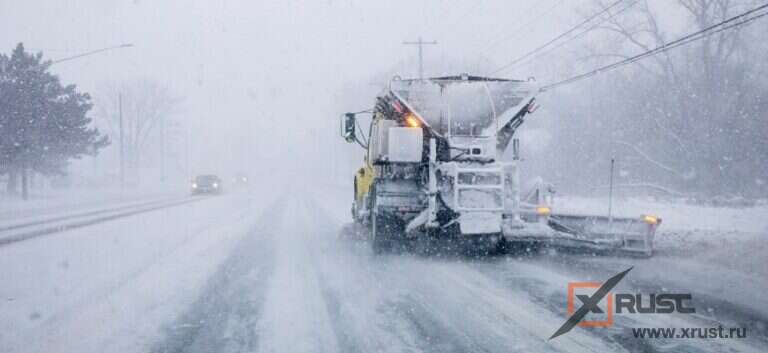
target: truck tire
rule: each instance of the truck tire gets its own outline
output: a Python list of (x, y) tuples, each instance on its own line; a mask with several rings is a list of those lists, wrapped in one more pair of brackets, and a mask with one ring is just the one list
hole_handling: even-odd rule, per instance
[(405, 225), (401, 218), (396, 215), (384, 211), (379, 208), (378, 199), (377, 183), (373, 183), (370, 189), (369, 194), (371, 198), (369, 202), (370, 208), (371, 245), (375, 254), (389, 253), (396, 249), (402, 249), (405, 244), (404, 233), (405, 229)]
[(382, 212), (378, 212), (372, 219), (371, 231), (372, 237), (372, 245), (374, 252), (378, 254), (385, 253), (406, 251), (410, 245), (410, 241), (406, 238), (404, 233), (405, 229), (405, 225), (401, 218), (395, 215)]
[(391, 227), (388, 223), (385, 216), (375, 213), (372, 216), (371, 235), (372, 239), (371, 240), (372, 247), (374, 254), (381, 254), (390, 252), (392, 249), (393, 235), (391, 231)]
[(376, 186), (375, 181), (369, 190), (370, 196), (369, 201), (370, 227), (370, 242), (374, 254), (380, 254), (389, 252), (391, 249), (391, 240), (387, 231), (386, 223), (382, 213), (381, 215), (377, 207)]

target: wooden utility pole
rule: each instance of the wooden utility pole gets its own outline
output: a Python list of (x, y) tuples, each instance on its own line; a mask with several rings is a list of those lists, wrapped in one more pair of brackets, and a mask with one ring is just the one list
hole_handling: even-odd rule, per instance
[(437, 41), (423, 41), (420, 36), (417, 41), (404, 41), (403, 44), (406, 45), (418, 45), (419, 65), (419, 79), (423, 81), (423, 45), (434, 45), (438, 44)]
[(119, 150), (120, 154), (119, 158), (120, 168), (120, 183), (121, 189), (125, 187), (124, 154), (124, 139), (123, 126), (122, 103), (122, 95), (120, 92), (118, 95), (118, 104), (119, 126)]

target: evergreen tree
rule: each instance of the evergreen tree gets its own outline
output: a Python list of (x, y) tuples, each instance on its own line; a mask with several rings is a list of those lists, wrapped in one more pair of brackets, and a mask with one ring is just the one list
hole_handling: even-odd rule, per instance
[(49, 73), (50, 61), (43, 61), (41, 53), (35, 54), (27, 53), (20, 42), (9, 57), (4, 56), (0, 57), (0, 172), (9, 173), (9, 190), (15, 190), (17, 176), (21, 177), (22, 195), (26, 200), (28, 187), (28, 173), (34, 171), (45, 175), (64, 174), (69, 160), (87, 154), (96, 154), (98, 150), (110, 144), (108, 138), (94, 128), (90, 128), (91, 120), (87, 115), (92, 107), (91, 98), (87, 93), (78, 92), (75, 85), (62, 86), (57, 76)]

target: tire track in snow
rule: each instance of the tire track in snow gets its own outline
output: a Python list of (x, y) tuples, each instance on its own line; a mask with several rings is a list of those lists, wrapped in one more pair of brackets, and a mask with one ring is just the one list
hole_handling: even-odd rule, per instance
[[(506, 260), (475, 264), (476, 269), (492, 280), (500, 282), (512, 290), (525, 291), (539, 302), (548, 303), (547, 308), (564, 316), (567, 282), (589, 280), (601, 281), (630, 266), (635, 265), (633, 272), (641, 273), (644, 269), (642, 264), (648, 259), (622, 259), (562, 254), (558, 256), (527, 257), (512, 261)], [(589, 333), (608, 342), (619, 344), (629, 351), (664, 352), (671, 350), (684, 351), (764, 351), (765, 339), (760, 340), (760, 332), (748, 331), (749, 339), (712, 340), (668, 339), (635, 339), (630, 329), (636, 327), (715, 327), (719, 325), (726, 327), (742, 327), (743, 323), (715, 320), (700, 311), (692, 315), (623, 315), (614, 319), (613, 327), (601, 328), (577, 328), (581, 331)], [(631, 275), (616, 287), (629, 292), (652, 293), (670, 292), (670, 288), (664, 288), (662, 284), (645, 274), (634, 278)], [(538, 279), (534, 284), (520, 286), (521, 278), (534, 278)], [(671, 287), (671, 292), (692, 292), (688, 289)], [(706, 307), (703, 302), (698, 301), (693, 304), (699, 308)]]
[[(501, 352), (516, 351), (597, 351), (621, 350), (621, 346), (587, 335), (574, 335), (558, 342), (547, 342), (549, 328), (553, 331), (562, 323), (559, 317), (533, 303), (524, 292), (510, 291), (471, 268), (471, 262), (405, 254), (374, 256), (365, 244), (344, 241), (337, 256), (348, 263), (342, 276), (354, 278), (345, 282), (355, 281), (366, 289), (350, 288), (350, 292), (361, 295), (353, 297), (346, 293), (349, 300), (344, 302), (346, 306), (359, 305), (346, 311), (370, 310), (375, 304), (378, 315), (373, 315), (372, 320), (389, 319), (383, 327), (400, 339), (400, 351), (452, 352), (459, 351)], [(374, 297), (366, 300), (359, 297)], [(365, 286), (366, 282), (375, 284)], [(354, 319), (350, 325), (357, 324)]]
[[(325, 244), (321, 249), (326, 253), (321, 268), (323, 290), (329, 300), (340, 305), (330, 305), (329, 312), (333, 319), (334, 332), (341, 332), (337, 339), (341, 352), (458, 352), (489, 351), (480, 345), (472, 344), (472, 338), (440, 321), (436, 312), (426, 304), (432, 300), (413, 288), (402, 286), (409, 281), (392, 280), (398, 262), (408, 258), (397, 256), (376, 256), (372, 254), (369, 244), (354, 237), (346, 237), (339, 233), (348, 229), (332, 219), (320, 203), (315, 201), (313, 205), (315, 212), (322, 220)], [(409, 273), (397, 273), (398, 276), (409, 276)]]
[(412, 257), (405, 257), (396, 263), (400, 268), (394, 268), (391, 273), (409, 273), (407, 286), (411, 291), (420, 293), (423, 298), (418, 303), (449, 331), (443, 335), (459, 340), (472, 351), (504, 352), (509, 351), (535, 351), (539, 352), (560, 351), (578, 352), (583, 351), (620, 351), (620, 346), (608, 343), (590, 335), (580, 334), (566, 336), (561, 340), (548, 341), (548, 337), (562, 322), (561, 318), (553, 314), (545, 307), (539, 305), (524, 291), (510, 290), (487, 278), (471, 268), (471, 262), (430, 258), (424, 259)]
[(327, 304), (322, 294), (319, 278), (316, 267), (318, 262), (313, 229), (316, 219), (313, 210), (297, 195), (289, 201), (280, 226), (275, 233), (275, 270), (270, 278), (262, 315), (256, 328), (261, 335), (258, 346), (258, 352), (339, 352), (336, 336), (332, 327), (333, 323), (327, 309)]
[(416, 352), (421, 351), (417, 346), (413, 328), (406, 318), (395, 310), (395, 306), (388, 300), (390, 288), (385, 288), (379, 285), (380, 272), (386, 269), (386, 264), (373, 262), (365, 243), (339, 241), (339, 226), (316, 200), (310, 199), (310, 207), (314, 210), (315, 234), (320, 241), (317, 247), (319, 253), (318, 272), (321, 290), (340, 352)]
[(266, 284), (274, 270), (273, 243), (268, 236), (273, 232), (274, 220), (279, 220), (284, 206), (278, 203), (265, 211), (256, 225), (236, 246), (233, 252), (209, 280), (200, 296), (190, 308), (188, 312), (184, 314), (172, 325), (165, 329), (165, 339), (154, 346), (150, 351), (155, 353), (188, 352), (231, 352), (254, 351), (259, 344), (259, 334), (256, 328), (258, 319), (263, 308), (264, 298), (267, 289)]
[[(86, 227), (137, 215), (183, 205), (203, 200), (203, 198), (184, 198), (178, 201), (162, 202), (153, 202), (141, 205), (109, 210), (92, 212), (88, 213), (56, 218), (52, 220), (47, 220), (36, 222), (5, 227), (5, 229), (0, 229), (0, 233), (7, 232), (11, 233), (0, 235), (0, 246), (6, 246), (25, 241)], [(17, 229), (21, 229), (19, 233), (12, 232)], [(31, 230), (23, 231), (27, 228), (31, 228)], [(50, 226), (45, 226), (48, 224), (54, 224)]]
[[(222, 222), (238, 223), (248, 210), (244, 210), (217, 222), (208, 222), (186, 231), (183, 236), (159, 248), (141, 261), (126, 267), (115, 273), (114, 279), (96, 286), (90, 285), (86, 290), (58, 303), (34, 326), (15, 334), (7, 349), (10, 352), (50, 352), (54, 346), (58, 352), (90, 350), (83, 347), (106, 345), (113, 341), (126, 342), (124, 338), (110, 336), (115, 334), (115, 328), (130, 332), (131, 328), (115, 326), (112, 321), (105, 323), (99, 323), (99, 319), (103, 317), (106, 309), (120, 321), (137, 314), (125, 310), (121, 304), (117, 309), (114, 303), (121, 301), (115, 299), (144, 286), (146, 279), (150, 281), (155, 272), (167, 269), (178, 255), (198, 245), (197, 242), (204, 239), (208, 231), (222, 226)], [(73, 233), (66, 236), (78, 238), (78, 242), (86, 243), (93, 233)], [(149, 292), (148, 299), (157, 300), (155, 293)], [(73, 334), (84, 336), (73, 341)], [(21, 243), (21, 247), (31, 246), (29, 243)], [(104, 238), (97, 233), (98, 239), (104, 241)], [(4, 251), (14, 251), (10, 248), (3, 248)], [(118, 234), (116, 240), (126, 234)], [(75, 350), (74, 346), (81, 347)]]
[[(388, 312), (396, 311), (390, 324), (409, 327), (415, 339), (416, 351), (433, 349), (447, 351), (460, 350), (467, 345), (476, 350), (501, 351), (505, 341), (519, 339), (523, 342), (530, 340), (524, 336), (549, 335), (566, 320), (566, 290), (568, 281), (603, 280), (630, 266), (639, 266), (619, 286), (646, 293), (664, 291), (692, 291), (695, 298), (715, 307), (715, 314), (691, 315), (687, 317), (666, 315), (625, 316), (611, 328), (579, 328), (546, 345), (528, 347), (527, 351), (566, 350), (604, 351), (611, 350), (644, 351), (765, 351), (766, 337), (760, 337), (768, 325), (757, 312), (762, 309), (737, 308), (721, 299), (705, 297), (701, 290), (712, 293), (718, 287), (737, 280), (702, 276), (703, 264), (689, 264), (677, 258), (667, 258), (663, 255), (648, 259), (583, 256), (559, 253), (540, 253), (517, 260), (514, 255), (487, 259), (475, 259), (462, 257), (444, 258), (404, 255), (371, 256), (366, 243), (347, 241), (339, 253), (346, 256), (351, 269), (344, 273), (362, 283), (367, 279), (386, 289), (389, 293), (376, 292), (370, 296), (386, 297)], [(748, 340), (644, 340), (632, 338), (631, 327), (709, 327), (719, 322), (726, 327), (729, 322), (723, 314), (735, 314), (733, 327), (739, 327), (749, 320)], [(495, 345), (480, 339), (481, 344), (472, 346), (478, 337), (491, 336), (486, 332), (472, 331), (492, 324), (509, 327), (508, 338), (497, 338), (501, 343)], [(327, 213), (334, 212), (336, 223), (347, 221), (347, 215), (328, 208)], [(473, 311), (482, 312), (487, 308), (499, 310), (504, 315), (498, 320), (490, 310), (483, 316)], [(578, 341), (574, 348), (561, 344), (560, 339)], [(757, 277), (749, 286), (760, 288), (761, 279)], [(684, 271), (684, 276), (670, 277), (669, 272)], [(453, 297), (465, 296), (469, 292), (475, 296), (462, 300)], [(764, 290), (741, 293), (756, 296)], [(467, 332), (472, 332), (467, 340), (460, 337)], [(519, 313), (508, 301), (523, 309)], [(461, 321), (477, 322), (474, 326)], [(331, 202), (317, 203), (324, 206)]]

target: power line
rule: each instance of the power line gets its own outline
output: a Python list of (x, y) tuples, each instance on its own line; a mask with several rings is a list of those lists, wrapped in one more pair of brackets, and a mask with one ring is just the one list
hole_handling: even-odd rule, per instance
[(566, 41), (561, 42), (553, 47), (550, 48), (539, 54), (524, 61), (518, 65), (511, 65), (510, 68), (527, 64), (532, 60), (537, 57), (548, 54), (561, 47), (579, 38), (595, 29), (607, 21), (612, 19), (621, 14), (632, 7), (637, 4), (637, 0), (632, 0), (627, 6), (619, 10), (598, 22), (581, 32), (571, 37)]
[[(547, 15), (553, 11), (561, 5), (565, 0), (561, 0), (554, 3), (553, 5), (542, 12), (536, 15), (528, 21), (516, 27), (509, 32), (513, 32), (512, 33), (496, 40), (491, 41), (488, 45), (479, 51), (479, 53), (484, 53), (494, 47), (495, 45), (513, 38), (519, 37), (523, 32), (517, 31), (526, 27), (535, 22), (545, 15)], [(535, 7), (531, 8), (524, 12), (532, 11)]]
[(463, 11), (461, 16), (455, 21), (450, 24), (447, 28), (452, 29), (456, 29), (464, 22), (469, 18), (473, 17), (481, 8), (478, 3), (471, 4)]
[[(674, 42), (668, 43), (665, 48), (659, 51), (659, 53), (664, 52), (689, 43), (724, 31), (736, 27), (748, 24), (753, 21), (768, 15), (768, 12), (762, 13), (735, 23), (715, 29), (715, 28), (753, 13), (762, 9), (768, 7), (768, 2), (766, 4), (737, 16), (735, 16), (718, 24), (711, 26), (706, 30), (699, 31), (695, 36), (690, 36), (687, 38), (682, 38)], [(631, 61), (630, 64), (647, 57), (658, 53), (649, 53), (649, 54)], [(709, 30), (714, 30), (710, 33), (701, 33)]]
[(133, 46), (133, 44), (123, 44), (90, 51), (72, 56), (60, 59), (54, 60), (50, 63), (54, 64), (75, 59), (86, 56), (98, 53), (115, 49), (124, 48), (128, 48)]
[(617, 0), (599, 12), (594, 14), (578, 24), (567, 31), (557, 36), (544, 44), (529, 52), (520, 57), (519, 57), (491, 72), (491, 74), (495, 74), (506, 69), (511, 66), (532, 55), (540, 51), (553, 43), (570, 34), (599, 16), (605, 13), (625, 0)]
[[(563, 85), (575, 82), (606, 71), (612, 70), (619, 67), (630, 64), (643, 59), (678, 47), (702, 39), (729, 29), (748, 24), (758, 19), (768, 15), (768, 11), (748, 18), (744, 18), (768, 7), (768, 2), (753, 9), (740, 14), (698, 31), (684, 36), (678, 39), (631, 57), (593, 70), (567, 79), (543, 86), (539, 89), (542, 91), (548, 90)], [(730, 23), (741, 19), (744, 19), (734, 23)], [(729, 23), (731, 24), (724, 26)]]

